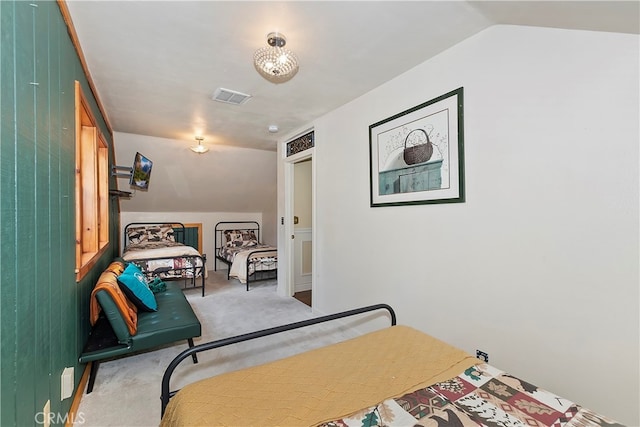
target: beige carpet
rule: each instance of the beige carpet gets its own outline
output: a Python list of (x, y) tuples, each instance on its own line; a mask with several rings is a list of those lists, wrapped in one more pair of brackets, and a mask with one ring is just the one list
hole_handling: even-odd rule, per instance
[[(92, 393), (83, 395), (75, 420), (78, 427), (103, 426), (157, 426), (160, 421), (160, 396), (161, 382), (164, 371), (172, 359), (187, 347), (186, 341), (154, 350), (107, 362), (101, 363)], [(200, 289), (185, 292), (202, 325), (202, 337), (193, 341), (197, 344), (306, 319), (313, 317), (310, 307), (292, 297), (284, 298), (276, 295), (276, 281), (264, 282), (253, 285), (248, 293), (237, 280), (226, 281), (226, 275), (218, 272), (209, 272), (205, 298), (201, 297)], [(344, 328), (338, 320), (327, 324), (313, 326), (226, 347), (199, 354), (199, 363), (195, 366), (189, 357), (173, 373), (171, 386), (174, 390), (199, 379), (267, 362), (353, 337), (355, 333)]]

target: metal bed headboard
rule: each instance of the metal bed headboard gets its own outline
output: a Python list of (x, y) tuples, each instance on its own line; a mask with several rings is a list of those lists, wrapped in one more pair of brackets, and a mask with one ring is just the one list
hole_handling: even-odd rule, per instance
[(214, 249), (216, 249), (219, 247), (218, 243), (218, 239), (222, 242), (222, 237), (225, 230), (241, 230), (254, 231), (259, 242), (261, 242), (260, 237), (260, 224), (256, 221), (221, 221), (216, 224), (215, 229), (215, 239), (216, 241)]

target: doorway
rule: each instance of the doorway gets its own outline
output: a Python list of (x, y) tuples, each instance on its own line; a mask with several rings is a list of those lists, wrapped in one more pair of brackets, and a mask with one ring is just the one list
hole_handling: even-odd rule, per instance
[(292, 196), (293, 218), (293, 275), (294, 297), (311, 307), (312, 303), (312, 280), (313, 274), (312, 267), (313, 263), (312, 242), (313, 209), (312, 158), (310, 157), (293, 164)]

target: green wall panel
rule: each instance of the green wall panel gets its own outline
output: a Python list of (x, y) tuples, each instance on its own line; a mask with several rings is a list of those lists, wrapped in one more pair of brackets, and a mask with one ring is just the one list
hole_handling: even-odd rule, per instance
[[(184, 226), (184, 241), (185, 245), (190, 246), (198, 250), (199, 242), (199, 231), (198, 227), (194, 227)], [(174, 232), (182, 232), (182, 228), (180, 227), (178, 228), (174, 228)], [(179, 240), (183, 237), (178, 237)]]
[[(60, 167), (62, 172), (60, 178), (61, 210), (60, 214), (62, 218), (75, 217), (74, 175), (65, 172), (74, 169), (75, 165), (75, 133), (74, 129), (75, 115), (74, 111), (64, 106), (75, 104), (74, 83), (76, 72), (76, 57), (73, 47), (66, 34), (66, 29), (61, 25), (60, 49), (59, 53), (60, 67), (60, 102), (59, 113), (61, 118)], [(75, 350), (77, 343), (77, 324), (79, 315), (76, 301), (78, 289), (73, 275), (69, 276), (69, 272), (73, 270), (75, 262), (75, 252), (62, 250), (60, 256), (60, 264), (62, 272), (60, 284), (61, 293), (59, 306), (60, 328), (68, 332), (60, 337), (59, 367), (67, 366), (64, 362), (69, 360)], [(60, 226), (61, 238), (59, 244), (61, 248), (74, 246), (75, 227), (73, 222), (62, 221)], [(66, 283), (74, 283), (73, 289), (61, 285)]]
[[(49, 234), (52, 224), (50, 220), (51, 212), (49, 201), (51, 172), (49, 166), (50, 153), (49, 98), (49, 90), (51, 86), (49, 70), (49, 43), (50, 39), (49, 18), (50, 9), (57, 6), (52, 2), (34, 2), (34, 30), (35, 38), (34, 42), (35, 52), (35, 111), (35, 199), (35, 262), (38, 267), (35, 271), (35, 314), (36, 336), (34, 342), (34, 353), (41, 355), (32, 366), (36, 378), (52, 379), (48, 374), (54, 372), (50, 365), (51, 360), (50, 353), (51, 340), (49, 338), (51, 324), (50, 317), (50, 293), (53, 285), (50, 275), (50, 256), (51, 252)], [(35, 399), (36, 405), (49, 399), (59, 401), (59, 388), (52, 392), (49, 381), (36, 381)]]
[[(79, 81), (108, 144), (113, 143), (108, 127), (98, 108), (56, 2), (0, 1), (0, 117), (0, 365), (0, 425), (37, 425), (39, 413), (49, 398), (52, 413), (63, 418), (70, 408), (72, 399), (60, 400), (60, 377), (65, 367), (74, 367), (76, 387), (85, 368), (76, 361), (90, 330), (88, 317), (90, 293), (100, 273), (117, 253), (119, 222), (117, 200), (112, 199), (109, 207), (111, 246), (81, 282), (75, 283), (75, 108), (74, 81)], [(115, 187), (115, 177), (109, 183)]]
[[(19, 380), (16, 385), (16, 416), (18, 420), (27, 420), (34, 417), (33, 409), (36, 405), (34, 389), (36, 385), (36, 378), (33, 366), (36, 362), (35, 347), (34, 343), (36, 331), (35, 315), (36, 279), (34, 266), (35, 244), (35, 175), (37, 166), (35, 162), (35, 96), (36, 88), (33, 84), (35, 64), (34, 7), (26, 2), (17, 2), (15, 17), (16, 58), (15, 69), (16, 116), (18, 133), (17, 137), (16, 158), (17, 163), (16, 178), (17, 217), (16, 226), (18, 233), (15, 256), (18, 260), (17, 271), (18, 275), (16, 308), (17, 312), (17, 337), (16, 348), (17, 354), (16, 369)], [(22, 260), (31, 259), (31, 266)]]
[[(61, 269), (61, 255), (63, 247), (60, 243), (62, 238), (61, 228), (54, 225), (64, 223), (61, 214), (61, 188), (60, 184), (62, 171), (60, 166), (61, 126), (60, 105), (61, 107), (60, 86), (61, 77), (60, 68), (60, 41), (64, 34), (59, 28), (63, 24), (59, 15), (52, 9), (49, 14), (49, 35), (50, 39), (49, 48), (49, 85), (48, 89), (49, 103), (48, 113), (49, 117), (48, 128), (50, 149), (49, 156), (49, 169), (50, 173), (49, 188), (50, 225), (48, 238), (50, 242), (57, 242), (55, 248), (49, 251), (49, 275), (51, 282), (49, 289), (49, 317), (51, 325), (61, 325), (61, 316), (59, 308), (61, 303), (61, 293), (56, 290), (62, 282)], [(62, 357), (60, 340), (51, 340), (49, 351), (49, 368), (53, 378), (60, 378), (66, 362)], [(50, 382), (50, 394), (53, 400), (60, 401), (60, 391)]]
[(198, 235), (198, 231), (199, 231), (197, 227), (186, 227), (185, 230), (185, 244), (193, 247), (198, 250), (199, 241), (198, 240), (199, 236)]
[[(15, 310), (17, 298), (16, 291), (16, 271), (15, 250), (16, 234), (15, 225), (16, 221), (15, 206), (15, 128), (14, 124), (15, 106), (14, 83), (13, 78), (15, 74), (14, 26), (15, 3), (0, 1), (0, 168), (0, 331), (0, 386), (2, 390), (14, 390), (17, 380), (15, 367), (16, 355), (16, 315)], [(15, 393), (2, 392), (0, 396), (0, 425), (13, 425), (16, 418), (16, 404)]]

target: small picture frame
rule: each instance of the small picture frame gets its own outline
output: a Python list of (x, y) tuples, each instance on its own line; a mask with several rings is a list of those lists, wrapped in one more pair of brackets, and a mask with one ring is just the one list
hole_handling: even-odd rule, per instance
[(464, 182), (463, 87), (450, 92), (369, 126), (370, 170), (370, 183), (371, 207), (407, 205), (418, 204), (459, 203), (465, 201)]

